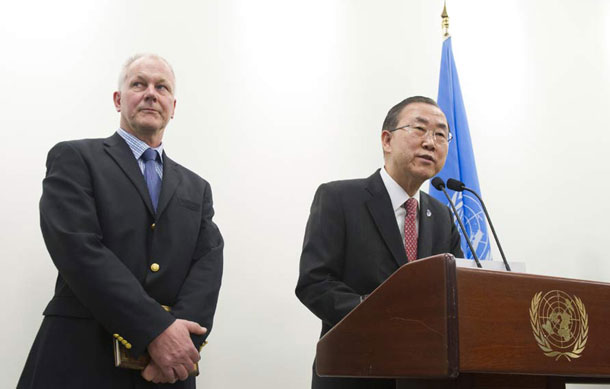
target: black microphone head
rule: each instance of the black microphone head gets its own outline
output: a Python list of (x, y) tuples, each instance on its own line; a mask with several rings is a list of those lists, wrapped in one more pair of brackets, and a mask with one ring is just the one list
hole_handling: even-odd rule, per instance
[(436, 177), (431, 180), (431, 182), (432, 186), (436, 189), (440, 191), (441, 190), (445, 187), (445, 184), (441, 177)]
[(448, 188), (455, 191), (463, 191), (465, 187), (465, 185), (463, 182), (451, 178), (447, 180), (447, 184), (446, 182)]

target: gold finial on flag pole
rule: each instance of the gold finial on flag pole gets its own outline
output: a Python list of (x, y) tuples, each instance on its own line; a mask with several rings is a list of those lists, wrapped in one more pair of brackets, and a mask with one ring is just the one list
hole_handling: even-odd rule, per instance
[(442, 19), (442, 24), (443, 34), (445, 38), (450, 36), (449, 35), (449, 17), (446, 8), (446, 0), (445, 0), (443, 10), (441, 15)]

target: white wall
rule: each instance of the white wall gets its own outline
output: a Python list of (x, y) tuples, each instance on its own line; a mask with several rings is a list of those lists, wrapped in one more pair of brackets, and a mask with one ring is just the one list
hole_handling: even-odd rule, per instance
[[(226, 239), (224, 280), (214, 330), (203, 356), (199, 385), (208, 388), (307, 388), (320, 323), (294, 297), (302, 235), (316, 185), (329, 180), (368, 176), (382, 163), (379, 135), (384, 115), (393, 104), (413, 94), (436, 96), (441, 47), (440, 0), (298, 0), (106, 1), (4, 1), (0, 6), (0, 135), (0, 216), (0, 255), (4, 277), (1, 287), (3, 313), (0, 325), (0, 387), (14, 387), (52, 291), (56, 274), (39, 233), (37, 208), (47, 149), (60, 140), (111, 135), (119, 123), (111, 99), (120, 65), (131, 53), (151, 51), (169, 58), (178, 76), (177, 117), (169, 126), (164, 144), (169, 155), (212, 182), (218, 223)], [(610, 2), (599, 0), (567, 1), (518, 1), (450, 0), (451, 33), (477, 160), (481, 188), (509, 259), (527, 262), (529, 272), (610, 282), (610, 266), (606, 252), (610, 165), (606, 162), (610, 136), (606, 117), (610, 109)]]

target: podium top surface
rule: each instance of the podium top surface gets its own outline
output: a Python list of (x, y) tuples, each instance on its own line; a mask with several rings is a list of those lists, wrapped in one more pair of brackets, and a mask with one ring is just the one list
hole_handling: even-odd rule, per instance
[[(480, 261), (482, 268), (487, 270), (506, 271), (505, 265), (502, 261), (488, 260)], [(472, 268), (477, 268), (476, 263), (474, 260), (462, 258), (455, 258), (456, 265), (457, 267)], [(525, 273), (526, 271), (526, 267), (524, 262), (513, 262), (509, 262), (512, 272)]]

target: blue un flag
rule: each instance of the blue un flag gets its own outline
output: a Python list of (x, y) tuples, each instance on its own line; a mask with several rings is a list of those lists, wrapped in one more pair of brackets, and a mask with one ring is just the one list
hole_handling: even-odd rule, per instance
[[(446, 182), (448, 178), (453, 178), (463, 182), (466, 186), (474, 190), (481, 195), (480, 190), (467, 119), (459, 82), (458, 75), (452, 52), (451, 37), (447, 37), (443, 44), (438, 95), (438, 104), (445, 114), (454, 137), (450, 144), (446, 164), (438, 175)], [(454, 192), (447, 190), (456, 206), (459, 216), (463, 222), (479, 259), (491, 259), (491, 247), (484, 213), (477, 199), (471, 194), (467, 192)], [(443, 203), (449, 205), (443, 193), (430, 186), (430, 194)], [(461, 245), (466, 258), (474, 258), (463, 235)]]

